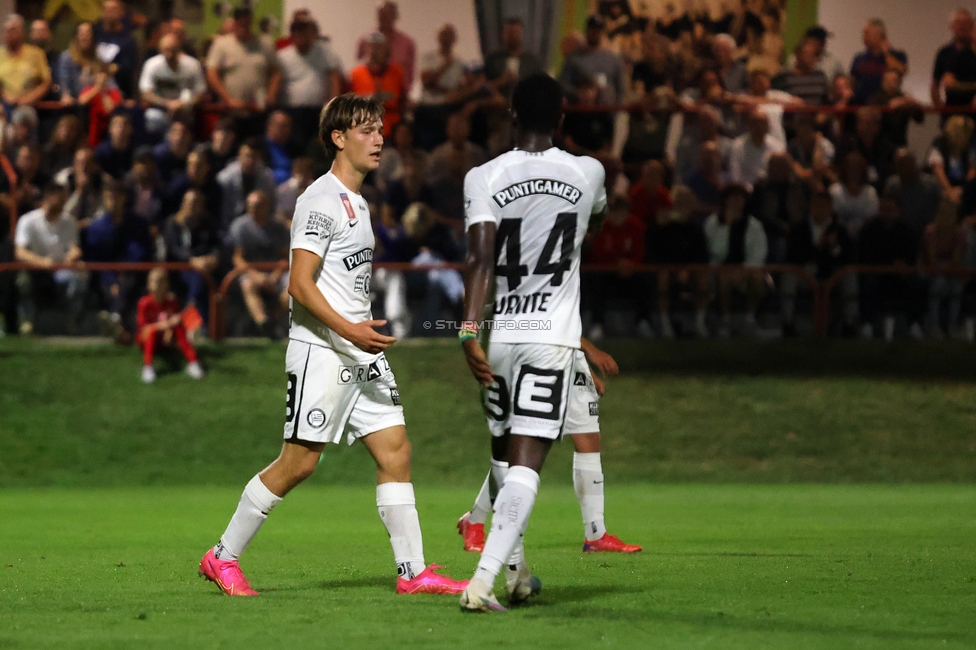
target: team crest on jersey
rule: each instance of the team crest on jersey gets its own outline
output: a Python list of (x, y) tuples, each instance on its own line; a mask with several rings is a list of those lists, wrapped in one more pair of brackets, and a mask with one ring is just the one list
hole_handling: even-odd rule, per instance
[(332, 218), (320, 212), (310, 211), (309, 214), (305, 232), (305, 237), (318, 237), (323, 240), (327, 238), (332, 234), (334, 223)]
[(536, 195), (548, 195), (565, 199), (573, 205), (577, 204), (582, 195), (582, 191), (569, 183), (552, 179), (533, 179), (513, 184), (493, 194), (493, 198), (499, 207), (504, 207), (511, 202), (524, 197)]
[(347, 270), (350, 271), (363, 264), (370, 263), (373, 261), (373, 248), (364, 248), (356, 252), (343, 258), (343, 262)]
[(354, 287), (354, 292), (361, 293), (368, 298), (370, 291), (370, 283), (371, 275), (367, 271), (366, 273), (361, 274), (355, 278)]
[(586, 386), (587, 384), (586, 378), (584, 373), (580, 372), (576, 372), (575, 375), (573, 385), (576, 386)]
[(588, 407), (589, 405), (589, 416), (599, 416), (599, 406), (598, 402), (589, 402)]
[(346, 211), (347, 215), (350, 220), (356, 220), (356, 214), (351, 202), (346, 193), (340, 193), (339, 195), (342, 202)]

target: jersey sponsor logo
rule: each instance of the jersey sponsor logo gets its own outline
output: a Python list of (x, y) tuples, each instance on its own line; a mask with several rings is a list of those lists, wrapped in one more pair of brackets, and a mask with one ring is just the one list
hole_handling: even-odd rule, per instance
[(314, 428), (321, 428), (325, 423), (326, 417), (322, 409), (315, 408), (310, 411), (307, 416), (308, 425)]
[(598, 402), (588, 402), (589, 412), (589, 416), (599, 416), (599, 406)]
[(493, 194), (493, 198), (500, 207), (504, 207), (508, 204), (520, 198), (536, 195), (548, 195), (565, 199), (573, 205), (577, 204), (582, 195), (582, 191), (569, 183), (552, 179), (533, 179), (513, 184)]
[(517, 315), (537, 312), (546, 312), (548, 308), (548, 302), (552, 295), (552, 292), (535, 292), (524, 296), (514, 295), (510, 295), (499, 299), (495, 301), (494, 312), (496, 314), (506, 315), (513, 314)]
[(368, 272), (358, 275), (355, 279), (354, 286), (354, 292), (361, 293), (368, 298), (370, 293), (370, 284), (371, 274)]
[(397, 405), (397, 406), (401, 405), (400, 395), (398, 389), (394, 388), (390, 388), (391, 398), (393, 405)]
[(343, 204), (348, 217), (351, 220), (356, 220), (356, 215), (353, 206), (346, 193), (340, 193), (339, 196)]
[(334, 222), (332, 218), (320, 212), (310, 211), (309, 214), (305, 232), (305, 237), (318, 237), (323, 240), (329, 237), (333, 231)]
[(376, 360), (368, 364), (362, 364), (351, 366), (340, 366), (337, 381), (338, 385), (344, 385), (369, 382), (391, 373), (389, 364), (385, 357), (381, 357)]
[(573, 384), (575, 386), (586, 386), (587, 384), (585, 374), (582, 372), (576, 371)]
[(343, 258), (343, 262), (347, 270), (350, 271), (363, 264), (370, 263), (373, 261), (373, 248), (364, 248), (356, 252)]

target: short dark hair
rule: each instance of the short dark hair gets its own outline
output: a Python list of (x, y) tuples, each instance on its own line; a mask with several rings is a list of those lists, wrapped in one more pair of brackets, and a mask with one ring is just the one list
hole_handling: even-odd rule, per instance
[(331, 136), (332, 132), (337, 130), (343, 132), (369, 122), (382, 120), (384, 113), (383, 105), (376, 99), (351, 93), (345, 93), (330, 100), (321, 111), (319, 122), (319, 139), (332, 157), (338, 152)]
[(548, 74), (538, 73), (529, 76), (518, 82), (513, 92), (512, 105), (517, 125), (525, 131), (549, 134), (557, 128), (562, 115), (563, 93), (560, 84)]
[(51, 180), (44, 185), (42, 193), (42, 197), (45, 198), (58, 194), (64, 194), (69, 191), (66, 186)]
[(232, 17), (234, 20), (238, 20), (246, 18), (253, 18), (253, 11), (250, 6), (246, 5), (241, 5), (234, 8), (232, 13)]

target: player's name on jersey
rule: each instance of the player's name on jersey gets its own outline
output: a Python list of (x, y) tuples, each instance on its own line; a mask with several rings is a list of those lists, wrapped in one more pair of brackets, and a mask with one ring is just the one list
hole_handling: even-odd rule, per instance
[(514, 315), (529, 314), (539, 312), (545, 313), (549, 307), (548, 302), (552, 295), (552, 292), (536, 292), (526, 295), (511, 295), (500, 298), (495, 301), (494, 312), (497, 315)]
[(550, 195), (564, 199), (576, 206), (582, 195), (582, 191), (569, 183), (552, 179), (532, 179), (513, 184), (495, 193), (492, 197), (500, 207), (504, 207), (508, 204), (520, 198), (536, 195)]

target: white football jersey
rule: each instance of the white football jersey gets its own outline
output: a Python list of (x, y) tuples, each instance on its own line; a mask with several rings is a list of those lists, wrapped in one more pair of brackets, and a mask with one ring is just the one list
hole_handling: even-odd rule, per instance
[[(312, 183), (297, 199), (291, 229), (291, 249), (305, 249), (321, 257), (322, 262), (315, 275), (316, 285), (333, 308), (350, 322), (356, 323), (372, 319), (369, 294), (374, 246), (374, 238), (368, 207), (364, 198), (343, 185), (335, 175), (330, 172)], [(368, 354), (334, 332), (299, 303), (291, 298), (291, 325), (289, 338), (332, 349), (339, 353), (361, 361), (373, 360), (378, 355)]]
[(506, 343), (544, 343), (579, 348), (581, 335), (579, 270), (581, 247), (588, 228), (591, 214), (603, 211), (606, 205), (605, 171), (601, 163), (591, 157), (578, 157), (554, 147), (543, 152), (511, 151), (469, 171), (465, 179), (465, 229), (480, 222), (494, 221), (497, 227), (495, 243), (496, 283), (491, 340)]

